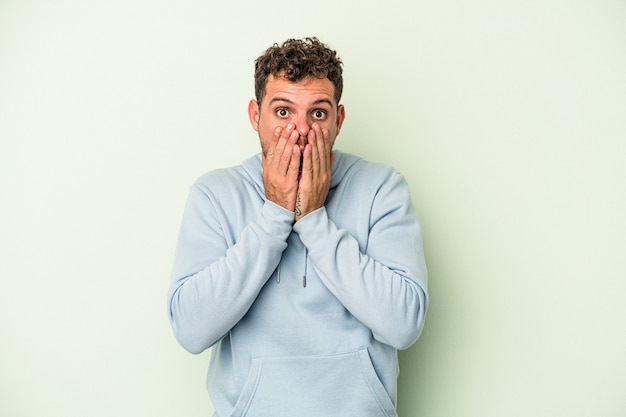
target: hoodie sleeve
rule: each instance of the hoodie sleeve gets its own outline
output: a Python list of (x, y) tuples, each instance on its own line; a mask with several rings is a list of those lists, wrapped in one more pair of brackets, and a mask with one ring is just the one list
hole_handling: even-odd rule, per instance
[[(420, 225), (411, 203), (408, 187), (402, 175), (394, 171), (394, 174), (381, 183), (371, 202), (369, 232), (365, 242), (359, 241), (344, 229), (340, 229), (329, 217), (326, 208), (322, 207), (306, 216), (295, 224), (294, 228), (309, 251), (309, 259), (325, 285), (355, 317), (371, 329), (373, 336), (379, 341), (399, 349), (407, 348), (416, 341), (422, 331), (428, 304), (427, 285), (427, 272), (422, 243)], [(361, 204), (366, 203), (361, 199), (355, 198)]]
[(193, 353), (200, 353), (217, 342), (243, 317), (278, 264), (292, 226), (293, 214), (272, 203), (264, 203), (257, 219), (248, 223), (237, 237), (230, 236), (230, 231), (224, 230), (223, 223), (207, 190), (196, 184), (191, 188), (183, 216), (175, 256), (171, 283), (168, 295), (168, 307), (169, 319), (177, 340), (184, 348)]

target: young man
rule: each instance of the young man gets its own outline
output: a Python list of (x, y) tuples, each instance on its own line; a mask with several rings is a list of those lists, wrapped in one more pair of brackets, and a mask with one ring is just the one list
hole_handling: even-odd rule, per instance
[(332, 149), (346, 115), (340, 100), (342, 92), (342, 64), (336, 53), (313, 37), (274, 45), (255, 61), (256, 100), (251, 100), (248, 110), (252, 127), (258, 132), (262, 152), (238, 166), (206, 173), (192, 186), (182, 222), (169, 295), (169, 318), (177, 339), (189, 351), (197, 354), (213, 346), (207, 386), (218, 416), (281, 417), (396, 416), (397, 350), (409, 347), (421, 334), (427, 308), (427, 276), (419, 226), (404, 178), (396, 170)]

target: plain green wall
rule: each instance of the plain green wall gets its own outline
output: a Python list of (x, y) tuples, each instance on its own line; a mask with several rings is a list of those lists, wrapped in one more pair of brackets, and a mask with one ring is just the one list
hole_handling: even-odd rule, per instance
[(626, 4), (622, 1), (374, 1), (256, 2), (162, 1), (2, 0), (0, 12), (0, 416), (12, 417), (209, 416), (211, 408), (203, 383), (209, 355), (191, 356), (175, 343), (166, 319), (165, 298), (177, 230), (189, 184), (206, 170), (236, 164), (258, 150), (257, 137), (247, 122), (246, 107), (252, 95), (252, 60), (274, 41), (314, 34), (337, 49), (344, 59), (347, 118), (336, 147), (396, 166), (407, 176), (423, 226), (432, 301), (425, 333), (415, 346), (401, 353), (399, 408), (402, 417), (484, 417), (519, 416), (618, 417), (626, 415), (626, 219)]

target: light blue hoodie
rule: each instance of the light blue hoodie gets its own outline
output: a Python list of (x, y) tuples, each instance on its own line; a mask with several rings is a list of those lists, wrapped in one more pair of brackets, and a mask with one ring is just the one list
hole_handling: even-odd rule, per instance
[(397, 350), (409, 347), (421, 334), (427, 308), (427, 275), (419, 225), (404, 178), (396, 170), (335, 150), (330, 191), (325, 205), (293, 224), (294, 214), (265, 199), (260, 154), (236, 167), (214, 171), (204, 175), (191, 187), (181, 226), (168, 300), (169, 318), (177, 340), (190, 352), (199, 353), (214, 345), (207, 380), (207, 388), (219, 417), (364, 417), (395, 416), (398, 371)]

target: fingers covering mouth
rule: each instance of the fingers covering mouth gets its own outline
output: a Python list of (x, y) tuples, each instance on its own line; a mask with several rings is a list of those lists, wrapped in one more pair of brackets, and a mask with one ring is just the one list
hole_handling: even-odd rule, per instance
[(300, 136), (300, 137), (297, 142), (297, 143), (300, 147), (301, 151), (303, 151), (308, 142), (308, 138), (306, 137)]

